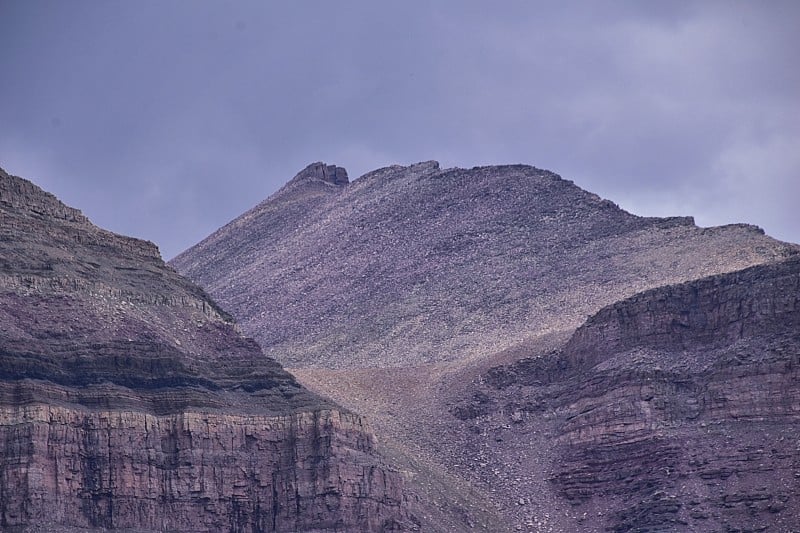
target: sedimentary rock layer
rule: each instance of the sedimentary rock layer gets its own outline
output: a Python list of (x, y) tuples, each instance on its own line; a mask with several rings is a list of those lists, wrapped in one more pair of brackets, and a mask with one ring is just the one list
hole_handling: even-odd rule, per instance
[(174, 259), (171, 264), (209, 291), (273, 357), (291, 367), (346, 368), (427, 363), (483, 357), (540, 334), (574, 328), (601, 307), (648, 288), (734, 270), (782, 257), (794, 248), (767, 237), (756, 227), (741, 225), (704, 229), (696, 227), (690, 217), (650, 218), (635, 216), (548, 171), (522, 165), (442, 169), (435, 161), (403, 167), (395, 166), (372, 171), (352, 182), (332, 178), (332, 167), (317, 163), (302, 171), (282, 190)]
[(92, 410), (37, 404), (0, 409), (0, 439), (3, 445), (2, 522), (4, 529), (23, 524), (67, 525), (96, 528), (166, 531), (382, 531), (399, 529), (402, 492), (398, 477), (375, 463), (373, 439), (358, 416), (329, 410), (296, 413), (283, 416), (243, 415), (187, 411), (177, 414), (160, 416), (141, 411)]
[(800, 451), (797, 446), (800, 435), (800, 258), (643, 292), (601, 310), (584, 324), (560, 350), (494, 369), (486, 374), (472, 399), (454, 409), (456, 416), (477, 421), (501, 414), (511, 418), (510, 441), (531, 430), (549, 431), (555, 445), (550, 489), (569, 506), (580, 528), (587, 530), (639, 531), (644, 530), (717, 531), (738, 530), (791, 531), (800, 529)]
[(107, 529), (142, 531), (363, 531), (399, 530), (415, 527), (404, 500), (402, 476), (377, 456), (373, 436), (362, 419), (305, 390), (252, 340), (241, 335), (230, 318), (204, 292), (163, 263), (154, 244), (117, 235), (93, 226), (83, 215), (27, 181), (0, 171), (0, 529), (48, 531)]

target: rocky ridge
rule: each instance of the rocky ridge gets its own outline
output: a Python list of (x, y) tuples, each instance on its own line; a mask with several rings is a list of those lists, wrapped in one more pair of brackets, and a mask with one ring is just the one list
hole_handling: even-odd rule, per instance
[(29, 182), (0, 171), (0, 444), (0, 529), (7, 531), (283, 531), (404, 530), (418, 528), (417, 520), (409, 513), (403, 475), (380, 459), (372, 432), (359, 416), (307, 391), (275, 361), (265, 357), (256, 343), (239, 332), (229, 316), (201, 290), (163, 263), (153, 243), (120, 236), (95, 227), (80, 213)]
[(351, 183), (314, 178), (326, 166), (318, 162), (303, 171), (279, 192), (171, 261), (175, 268), (207, 289), (271, 355), (289, 367), (347, 368), (428, 363), (461, 360), (501, 351), (538, 334), (573, 329), (598, 308), (647, 288), (734, 270), (782, 257), (792, 249), (765, 236), (757, 227), (738, 225), (705, 229), (696, 227), (690, 217), (650, 218), (634, 216), (550, 172), (523, 165), (442, 170), (435, 161), (403, 167), (395, 166), (370, 172)]
[[(773, 240), (756, 227), (740, 224), (715, 228), (697, 228), (690, 217), (654, 218), (636, 217), (552, 173), (523, 165), (441, 170), (436, 162), (382, 168), (342, 185), (297, 180), (171, 262), (213, 294), (308, 387), (370, 417), (382, 439), (444, 479), (459, 479), (487, 498), (500, 516), (493, 530), (566, 531), (748, 530), (755, 512), (761, 525), (778, 530), (792, 521), (785, 489), (762, 490), (776, 470), (796, 462), (797, 451), (782, 444), (772, 468), (748, 478), (749, 457), (763, 458), (771, 448), (747, 437), (764, 428), (745, 420), (733, 431), (735, 411), (720, 411), (720, 422), (698, 421), (648, 430), (647, 401), (631, 399), (644, 388), (640, 380), (660, 380), (656, 396), (671, 406), (655, 413), (677, 421), (697, 398), (670, 400), (686, 375), (664, 373), (662, 358), (674, 358), (675, 347), (645, 355), (645, 348), (626, 349), (594, 366), (595, 351), (580, 356), (578, 327), (604, 307), (652, 289), (791, 260), (800, 248)], [(718, 476), (716, 490), (703, 492), (690, 467), (705, 461)], [(747, 404), (747, 386), (760, 384), (760, 377), (737, 382), (720, 375), (730, 399), (739, 394)], [(791, 442), (793, 423), (778, 417), (765, 423), (773, 429), (761, 433)], [(684, 357), (728, 359), (691, 342)], [(733, 348), (760, 354), (762, 347), (749, 332)], [(719, 461), (717, 451), (737, 439), (744, 444)], [(785, 376), (765, 378), (768, 389), (775, 379), (793, 391), (793, 382)], [(679, 443), (692, 443), (698, 452), (688, 460)], [(745, 482), (738, 490), (727, 480), (740, 472)], [(679, 314), (673, 328), (697, 325)], [(672, 475), (691, 481), (688, 489), (669, 480)], [(442, 494), (432, 494), (442, 507), (452, 506)], [(778, 348), (791, 357), (793, 340)], [(730, 353), (725, 335), (716, 343)], [(620, 372), (602, 369), (614, 360)], [(703, 440), (709, 429), (720, 429), (716, 436)], [(594, 393), (611, 407), (597, 406)], [(706, 369), (708, 380), (721, 366)], [(717, 314), (737, 311), (723, 306)]]

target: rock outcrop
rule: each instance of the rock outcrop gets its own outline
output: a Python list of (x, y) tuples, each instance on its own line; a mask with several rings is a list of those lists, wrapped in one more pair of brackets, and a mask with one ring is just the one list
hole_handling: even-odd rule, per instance
[[(201, 290), (163, 263), (154, 244), (117, 235), (93, 226), (78, 210), (66, 206), (31, 183), (0, 171), (0, 528), (4, 531), (68, 531), (101, 530), (152, 531), (390, 531), (416, 528), (403, 493), (403, 477), (378, 456), (373, 435), (362, 418), (307, 391), (275, 361), (265, 357), (256, 342), (241, 335), (228, 315)], [(322, 174), (335, 182), (347, 179), (339, 170), (321, 169)]]
[(550, 172), (522, 165), (442, 170), (435, 161), (403, 167), (395, 166), (373, 171), (350, 183), (329, 177), (344, 171), (317, 163), (301, 172), (277, 193), (171, 261), (176, 269), (208, 290), (273, 357), (290, 367), (352, 368), (462, 360), (493, 353), (544, 332), (572, 329), (601, 307), (645, 289), (743, 268), (785, 256), (792, 248), (765, 236), (757, 227), (739, 225), (701, 230), (688, 217), (648, 218), (634, 216)]
[(509, 420), (507, 440), (512, 443), (534, 428), (548, 433), (554, 442), (549, 490), (568, 505), (576, 528), (588, 531), (794, 531), (800, 529), (800, 448), (800, 257), (794, 259), (644, 292), (603, 309), (583, 324), (560, 350), (492, 369), (473, 385), (473, 398), (456, 407), (455, 414), (480, 426), (497, 417)]

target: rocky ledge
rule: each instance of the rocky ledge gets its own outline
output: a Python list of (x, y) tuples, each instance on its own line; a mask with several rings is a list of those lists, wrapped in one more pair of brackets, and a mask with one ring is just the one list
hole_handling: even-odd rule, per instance
[(413, 529), (418, 526), (407, 510), (401, 474), (384, 463), (376, 451), (374, 437), (362, 419), (306, 391), (253, 341), (242, 336), (229, 317), (206, 294), (163, 263), (154, 244), (113, 234), (92, 225), (83, 215), (27, 181), (0, 171), (0, 492), (0, 528), (4, 531), (250, 531), (387, 531)]
[(535, 452), (550, 458), (549, 490), (573, 521), (570, 526), (585, 531), (800, 531), (800, 447), (800, 261), (796, 258), (644, 292), (605, 308), (589, 319), (561, 349), (492, 369), (473, 384), (472, 398), (455, 407), (452, 412), (477, 428), (504, 418), (506, 430), (496, 447), (510, 447), (531, 433), (549, 435), (553, 450)]

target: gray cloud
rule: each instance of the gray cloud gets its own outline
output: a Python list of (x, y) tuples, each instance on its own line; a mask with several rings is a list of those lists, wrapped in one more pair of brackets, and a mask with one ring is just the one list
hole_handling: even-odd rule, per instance
[(307, 163), (318, 159), (345, 166), (353, 177), (379, 166), (434, 158), (447, 166), (521, 162), (549, 168), (641, 215), (694, 214), (701, 225), (750, 221), (783, 240), (800, 241), (800, 220), (792, 205), (800, 195), (800, 71), (795, 66), (799, 40), (800, 5), (795, 2), (621, 2), (563, 3), (531, 2), (299, 3), (144, 2), (0, 2), (0, 166), (33, 180), (84, 211), (100, 226), (155, 241), (169, 258), (270, 194)]

